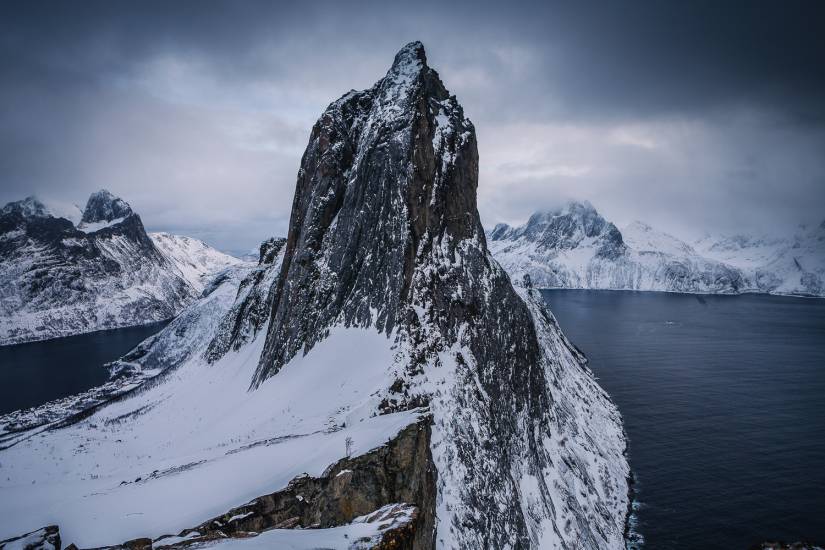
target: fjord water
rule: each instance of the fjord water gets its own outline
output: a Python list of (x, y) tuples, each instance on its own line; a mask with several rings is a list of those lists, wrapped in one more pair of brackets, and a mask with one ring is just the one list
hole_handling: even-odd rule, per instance
[(163, 328), (168, 321), (148, 325), (101, 331), (39, 342), (34, 342), (0, 347), (0, 414), (39, 405), (52, 400), (78, 393), (105, 382), (108, 378), (108, 372), (104, 364), (120, 358), (143, 340)]
[(551, 290), (542, 292), (568, 338), (588, 355), (590, 366), (623, 415), (629, 440), (630, 463), (637, 478), (638, 532), (645, 538), (644, 547), (657, 550), (699, 548), (744, 549), (764, 540), (825, 542), (825, 300), (752, 295), (734, 296), (703, 296), (650, 292)]

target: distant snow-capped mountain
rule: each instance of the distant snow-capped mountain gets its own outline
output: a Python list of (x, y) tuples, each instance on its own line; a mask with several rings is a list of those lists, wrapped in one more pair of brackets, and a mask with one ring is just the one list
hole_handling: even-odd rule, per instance
[(224, 253), (195, 238), (162, 232), (153, 232), (148, 234), (157, 247), (175, 266), (182, 277), (196, 290), (201, 291), (215, 273), (225, 268), (241, 263), (243, 261)]
[(740, 272), (722, 263), (701, 257), (687, 244), (669, 235), (657, 232), (647, 225), (636, 223), (622, 231), (606, 220), (587, 202), (569, 202), (563, 208), (534, 214), (525, 225), (515, 228), (500, 223), (489, 235), (489, 246), (494, 256), (516, 280), (528, 275), (535, 286), (545, 288), (567, 288), (657, 290), (688, 292), (739, 292), (744, 285)]
[(726, 293), (759, 292), (818, 296), (825, 294), (823, 283), (825, 272), (825, 229), (821, 226), (791, 239), (746, 237), (704, 238), (693, 245), (638, 221), (620, 229), (602, 217), (590, 203), (572, 201), (559, 209), (536, 213), (522, 226), (514, 228), (501, 223), (488, 233), (489, 245), (496, 259), (516, 280), (528, 275), (534, 285), (545, 288), (619, 289), (706, 293)]
[(706, 236), (694, 243), (695, 248), (704, 256), (715, 259), (742, 270), (749, 282), (750, 290), (776, 294), (786, 294), (810, 296), (825, 296), (825, 220), (819, 225), (812, 227), (801, 227), (794, 235), (783, 237), (764, 235), (739, 235), (715, 237)]
[(0, 345), (54, 338), (98, 330), (145, 324), (173, 317), (202, 291), (206, 275), (238, 261), (211, 249), (198, 241), (163, 234), (150, 237), (146, 232), (140, 218), (125, 201), (104, 190), (91, 195), (82, 213), (77, 209), (56, 210), (33, 197), (10, 203), (0, 209)]

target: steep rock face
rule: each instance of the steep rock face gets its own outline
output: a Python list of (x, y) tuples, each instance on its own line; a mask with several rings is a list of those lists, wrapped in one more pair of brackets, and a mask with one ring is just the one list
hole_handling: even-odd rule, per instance
[(621, 230), (598, 214), (590, 203), (571, 202), (559, 209), (534, 214), (524, 226), (513, 228), (501, 223), (490, 233), (490, 248), (497, 260), (517, 281), (527, 275), (536, 286), (546, 288), (575, 288), (649, 290), (684, 292), (735, 293), (749, 289), (749, 283), (741, 271), (724, 263), (701, 256), (687, 244), (669, 235), (656, 231), (648, 225), (636, 222)]
[(329, 107), (314, 127), (299, 171), (283, 270), (273, 302), (267, 342), (256, 383), (270, 376), (302, 346), (312, 344), (335, 321), (362, 326), (373, 324), (389, 333), (399, 320), (402, 301), (408, 298), (417, 256), (428, 251), (433, 240), (449, 232), (457, 238), (470, 237), (480, 229), (475, 211), (475, 183), (478, 165), (474, 129), (454, 97), (450, 97), (434, 70), (427, 67), (420, 43), (401, 50), (387, 76), (368, 91), (348, 93)]
[(255, 338), (262, 327), (268, 320), (276, 284), (282, 268), (286, 238), (271, 238), (260, 245), (258, 266), (241, 281), (237, 294), (236, 300), (231, 309), (221, 320), (220, 329), (209, 343), (206, 355), (212, 361), (217, 360), (231, 349), (236, 350)]
[(203, 289), (203, 282), (196, 278), (196, 271), (201, 275), (216, 265), (200, 266), (200, 271), (190, 267), (186, 272), (158, 248), (145, 230), (140, 218), (126, 202), (104, 191), (91, 195), (78, 225), (54, 212), (32, 197), (6, 205), (0, 212), (0, 345), (64, 336), (97, 330), (150, 323), (173, 317)]
[[(533, 294), (517, 295), (506, 274), (489, 255), (476, 208), (478, 161), (474, 128), (427, 62), (420, 42), (402, 48), (385, 78), (367, 91), (349, 93), (329, 106), (314, 127), (300, 169), (283, 264), (271, 301), (268, 330), (253, 387), (269, 379), (298, 353), (309, 353), (332, 326), (372, 327), (395, 337), (398, 351), (393, 369), (396, 379), (385, 399), (386, 411), (428, 403), (434, 414), (433, 451), (438, 472), (437, 546), (447, 548), (560, 546), (574, 542), (589, 548), (620, 548), (627, 502), (625, 447), (619, 415)], [(609, 227), (603, 240), (605, 256), (623, 245)], [(590, 233), (605, 229), (595, 220)]]
[[(196, 526), (182, 531), (174, 538), (180, 542), (168, 543), (170, 536), (160, 537), (154, 541), (154, 547), (184, 548), (207, 541), (218, 540), (228, 537), (246, 537), (272, 529), (313, 528), (327, 529), (348, 524), (359, 517), (366, 517), (378, 510), (388, 511), (387, 507), (412, 508), (412, 520), (408, 526), (409, 534), (386, 548), (424, 550), (432, 548), (433, 510), (420, 510), (407, 502), (433, 502), (434, 473), (429, 446), (429, 422), (425, 419), (402, 430), (391, 442), (360, 456), (343, 458), (328, 468), (321, 477), (301, 476), (293, 479), (287, 487), (274, 493), (260, 496), (219, 516), (211, 518)], [(381, 548), (380, 544), (364, 546)]]
[[(476, 208), (478, 161), (474, 128), (427, 62), (421, 43), (410, 43), (400, 51), (385, 78), (368, 91), (351, 92), (329, 106), (313, 130), (300, 170), (287, 242), (262, 248), (260, 265), (241, 283), (234, 303), (213, 334), (196, 334), (194, 349), (155, 382), (70, 424), (38, 434), (19, 435), (0, 455), (5, 470), (0, 485), (0, 536), (57, 521), (65, 538), (86, 547), (152, 539), (187, 528), (244, 506), (262, 494), (276, 495), (256, 512), (269, 514), (280, 505), (300, 513), (286, 519), (323, 522), (325, 529), (270, 530), (258, 535), (262, 542), (285, 536), (332, 536), (357, 523), (333, 526), (352, 514), (402, 497), (419, 515), (397, 539), (380, 541), (384, 548), (414, 540), (416, 548), (622, 548), (628, 501), (626, 446), (619, 414), (534, 291), (516, 288), (488, 251)], [(401, 449), (413, 425), (415, 442), (394, 466), (393, 449)], [(320, 500), (304, 505), (294, 487), (310, 489)], [(425, 462), (430, 469), (400, 467)]]

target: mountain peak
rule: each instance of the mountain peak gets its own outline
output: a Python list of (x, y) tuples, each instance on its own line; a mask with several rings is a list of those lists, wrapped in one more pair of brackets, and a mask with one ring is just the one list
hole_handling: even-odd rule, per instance
[(431, 71), (427, 65), (426, 54), (422, 42), (410, 42), (398, 51), (391, 66), (381, 84), (384, 91), (384, 100), (393, 100), (399, 97), (386, 93), (393, 89), (404, 89), (408, 90), (421, 80), (421, 76)]
[(390, 72), (394, 70), (399, 73), (406, 72), (416, 72), (422, 68), (427, 66), (426, 59), (426, 53), (422, 42), (418, 41), (414, 41), (407, 44), (398, 51), (395, 57)]
[(114, 195), (105, 189), (101, 189), (90, 196), (85, 207), (81, 221), (84, 224), (103, 222), (108, 222), (127, 217), (133, 213), (130, 205), (120, 198)]
[(27, 219), (40, 218), (62, 218), (68, 220), (73, 224), (79, 223), (81, 213), (80, 208), (73, 204), (51, 201), (44, 201), (33, 195), (22, 200), (8, 203), (0, 210), (0, 214), (9, 214), (14, 212)]
[[(372, 104), (368, 128), (380, 126), (397, 127), (408, 126), (411, 117), (416, 117), (417, 102), (423, 99), (428, 103), (445, 101), (449, 94), (435, 71), (427, 65), (426, 55), (422, 42), (411, 42), (398, 51), (391, 66), (384, 77), (370, 90), (363, 92), (351, 92), (341, 99), (345, 100), (355, 97), (371, 96)], [(429, 109), (436, 110), (438, 106), (431, 104)], [(366, 135), (373, 135), (370, 131)]]
[(478, 157), (474, 129), (455, 97), (449, 94), (435, 71), (427, 66), (423, 44), (414, 41), (400, 49), (386, 75), (368, 90), (351, 92), (331, 104), (314, 125), (299, 171), (282, 271), (273, 303), (268, 335), (255, 385), (274, 374), (301, 348), (310, 349), (331, 323), (341, 320), (347, 325), (374, 326), (389, 333), (407, 313), (405, 308), (418, 266), (437, 240), (485, 239), (476, 208)]
[(599, 214), (593, 205), (587, 200), (577, 200), (571, 199), (566, 202), (560, 211), (561, 215), (568, 214), (572, 214), (578, 216), (589, 216), (591, 215), (598, 216)]
[[(434, 455), (439, 490), (444, 488), (448, 505), (438, 510), (438, 536), (451, 548), (571, 545), (574, 540), (589, 540), (594, 548), (619, 547), (626, 504), (625, 467), (621, 429), (609, 403), (594, 405), (602, 394), (565, 341), (535, 292), (520, 293), (489, 253), (477, 209), (478, 155), (475, 129), (433, 69), (428, 68), (422, 44), (413, 42), (400, 49), (385, 77), (368, 90), (350, 92), (331, 104), (314, 125), (299, 168), (287, 239), (277, 277), (261, 276), (263, 289), (249, 292), (236, 310), (256, 313), (233, 317), (211, 344), (208, 358), (217, 363), (265, 327), (263, 346), (250, 387), (263, 392), (292, 360), (320, 354), (338, 330), (362, 329), (383, 334), (390, 349), (386, 385), (357, 407), (373, 407), (381, 415), (429, 406), (434, 441), (442, 442)], [(537, 482), (537, 473), (550, 472), (557, 462), (594, 464), (610, 454), (615, 460), (593, 468), (593, 474), (607, 486), (590, 493), (609, 496), (560, 514), (551, 498), (551, 486), (573, 496), (581, 481), (560, 475)], [(552, 443), (574, 423), (556, 420), (580, 415), (567, 404), (573, 398), (554, 382), (568, 376), (576, 379), (563, 387), (587, 393), (588, 413), (574, 429), (586, 431), (587, 450), (577, 451)], [(435, 507), (422, 506), (422, 547), (434, 545)], [(581, 521), (563, 527), (569, 540), (556, 543), (557, 526), (542, 533), (539, 526), (576, 513)], [(337, 371), (362, 366), (331, 357)], [(557, 222), (578, 228), (584, 225), (570, 216)], [(515, 503), (502, 518), (500, 502)], [(536, 488), (526, 500), (522, 492), (527, 483)], [(615, 521), (600, 512), (610, 507), (615, 511)], [(600, 419), (591, 424), (594, 410)], [(304, 367), (294, 364), (292, 374)]]
[(46, 217), (51, 215), (43, 203), (36, 197), (32, 195), (21, 200), (7, 203), (0, 211), (0, 214), (9, 214), (13, 212), (19, 214), (25, 218), (40, 217)]
[(525, 229), (534, 228), (543, 228), (548, 225), (554, 225), (560, 223), (558, 219), (565, 219), (572, 223), (579, 225), (596, 225), (602, 227), (604, 220), (592, 204), (588, 201), (568, 200), (560, 207), (552, 209), (536, 211), (529, 219), (527, 223), (523, 228)]

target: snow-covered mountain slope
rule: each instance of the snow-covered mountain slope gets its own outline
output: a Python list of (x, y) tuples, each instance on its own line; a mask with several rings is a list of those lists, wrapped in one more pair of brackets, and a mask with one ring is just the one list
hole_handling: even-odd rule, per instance
[[(145, 324), (173, 317), (202, 291), (209, 270), (232, 264), (228, 258), (196, 241), (183, 238), (157, 237), (165, 245), (162, 251), (147, 234), (138, 215), (132, 211), (127, 203), (104, 190), (92, 195), (76, 223), (32, 197), (8, 204), (0, 210), (0, 345), (53, 338), (98, 330)], [(184, 254), (192, 252), (192, 258), (186, 259)]]
[(514, 279), (521, 280), (526, 274), (537, 287), (645, 290), (705, 293), (736, 293), (751, 292), (813, 296), (825, 296), (825, 222), (814, 228), (801, 230), (791, 238), (741, 235), (718, 237), (705, 236), (692, 245), (637, 220), (621, 229), (604, 219), (589, 202), (570, 202), (562, 209), (534, 214), (524, 226), (514, 228), (502, 223), (489, 232), (490, 248), (496, 258)]
[(802, 227), (791, 237), (739, 235), (716, 237), (706, 236), (695, 243), (695, 247), (705, 256), (709, 257), (741, 269), (748, 279), (753, 290), (762, 292), (814, 296), (825, 296), (825, 220), (820, 225), (810, 228)]
[(82, 393), (53, 401), (28, 409), (0, 415), (0, 447), (6, 446), (20, 438), (30, 437), (34, 433), (51, 428), (64, 422), (72, 416), (135, 390), (148, 381), (154, 379), (198, 352), (198, 346), (204, 347), (216, 334), (220, 321), (233, 305), (241, 282), (264, 267), (246, 263), (236, 266), (231, 266), (218, 273), (205, 288), (200, 298), (188, 306), (170, 323), (161, 331), (146, 340), (120, 359), (108, 365), (112, 378), (106, 383)]
[[(139, 537), (178, 536), (177, 545), (239, 545), (223, 538), (255, 536), (250, 544), (287, 539), (295, 548), (312, 547), (369, 514), (389, 509), (410, 510), (409, 520), (394, 533), (377, 534), (370, 546), (414, 548), (622, 548), (628, 504), (628, 467), (620, 415), (533, 289), (516, 288), (488, 251), (476, 207), (478, 159), (474, 126), (428, 64), (421, 43), (410, 43), (398, 53), (388, 73), (369, 90), (348, 93), (328, 107), (313, 128), (300, 168), (287, 241), (266, 243), (261, 249), (262, 266), (243, 278), (235, 300), (206, 347), (207, 330), (159, 339), (158, 358), (179, 347), (194, 350), (167, 364), (164, 374), (130, 395), (33, 437), (18, 434), (12, 445), (0, 451), (0, 539), (57, 522), (64, 540), (84, 547), (116, 544)], [(309, 541), (283, 528), (319, 526)]]
[(746, 289), (746, 283), (740, 271), (723, 263), (700, 256), (689, 245), (670, 235), (658, 232), (646, 224), (636, 222), (621, 231), (605, 219), (587, 202), (570, 202), (560, 209), (534, 214), (525, 225), (515, 228), (500, 223), (489, 235), (491, 252), (516, 281), (528, 275), (535, 286), (545, 288), (573, 288), (651, 290), (712, 293), (735, 293)]
[[(326, 468), (347, 455), (361, 455), (395, 437), (402, 428), (415, 423), (420, 413), (411, 410), (377, 417), (371, 415), (380, 400), (369, 389), (390, 384), (386, 367), (392, 360), (391, 341), (376, 332), (342, 330), (329, 336), (310, 356), (297, 358), (277, 379), (253, 392), (248, 391), (261, 352), (263, 337), (210, 366), (200, 354), (215, 332), (218, 310), (226, 311), (226, 291), (234, 287), (223, 285), (193, 305), (164, 330), (126, 357), (119, 367), (140, 372), (166, 369), (134, 394), (99, 409), (87, 420), (69, 422), (67, 427), (45, 431), (44, 427), (5, 436), (0, 454), (12, 481), (0, 485), (0, 538), (35, 529), (33, 525), (55, 517), (63, 540), (87, 548), (148, 536), (169, 544), (169, 536), (269, 492), (286, 487), (289, 482), (304, 475), (320, 477)], [(280, 271), (284, 243), (274, 261), (246, 273), (247, 283)], [(306, 539), (306, 544), (327, 540), (335, 534), (326, 530)], [(61, 456), (72, 456), (71, 472), (59, 466)], [(290, 541), (290, 536), (274, 533), (265, 540)], [(358, 364), (358, 369), (341, 369), (341, 365)], [(356, 528), (350, 533), (370, 533), (369, 529)], [(241, 302), (248, 294), (243, 291), (236, 295)]]
[(181, 276), (194, 288), (201, 291), (212, 276), (219, 271), (228, 267), (241, 264), (242, 260), (219, 251), (200, 240), (190, 237), (170, 234), (163, 232), (153, 232), (148, 234), (155, 245), (177, 268)]
[(639, 221), (635, 221), (621, 229), (621, 234), (624, 242), (631, 249), (641, 253), (653, 253), (666, 254), (672, 256), (695, 256), (696, 252), (689, 244), (669, 234), (662, 232), (656, 230), (649, 225)]

